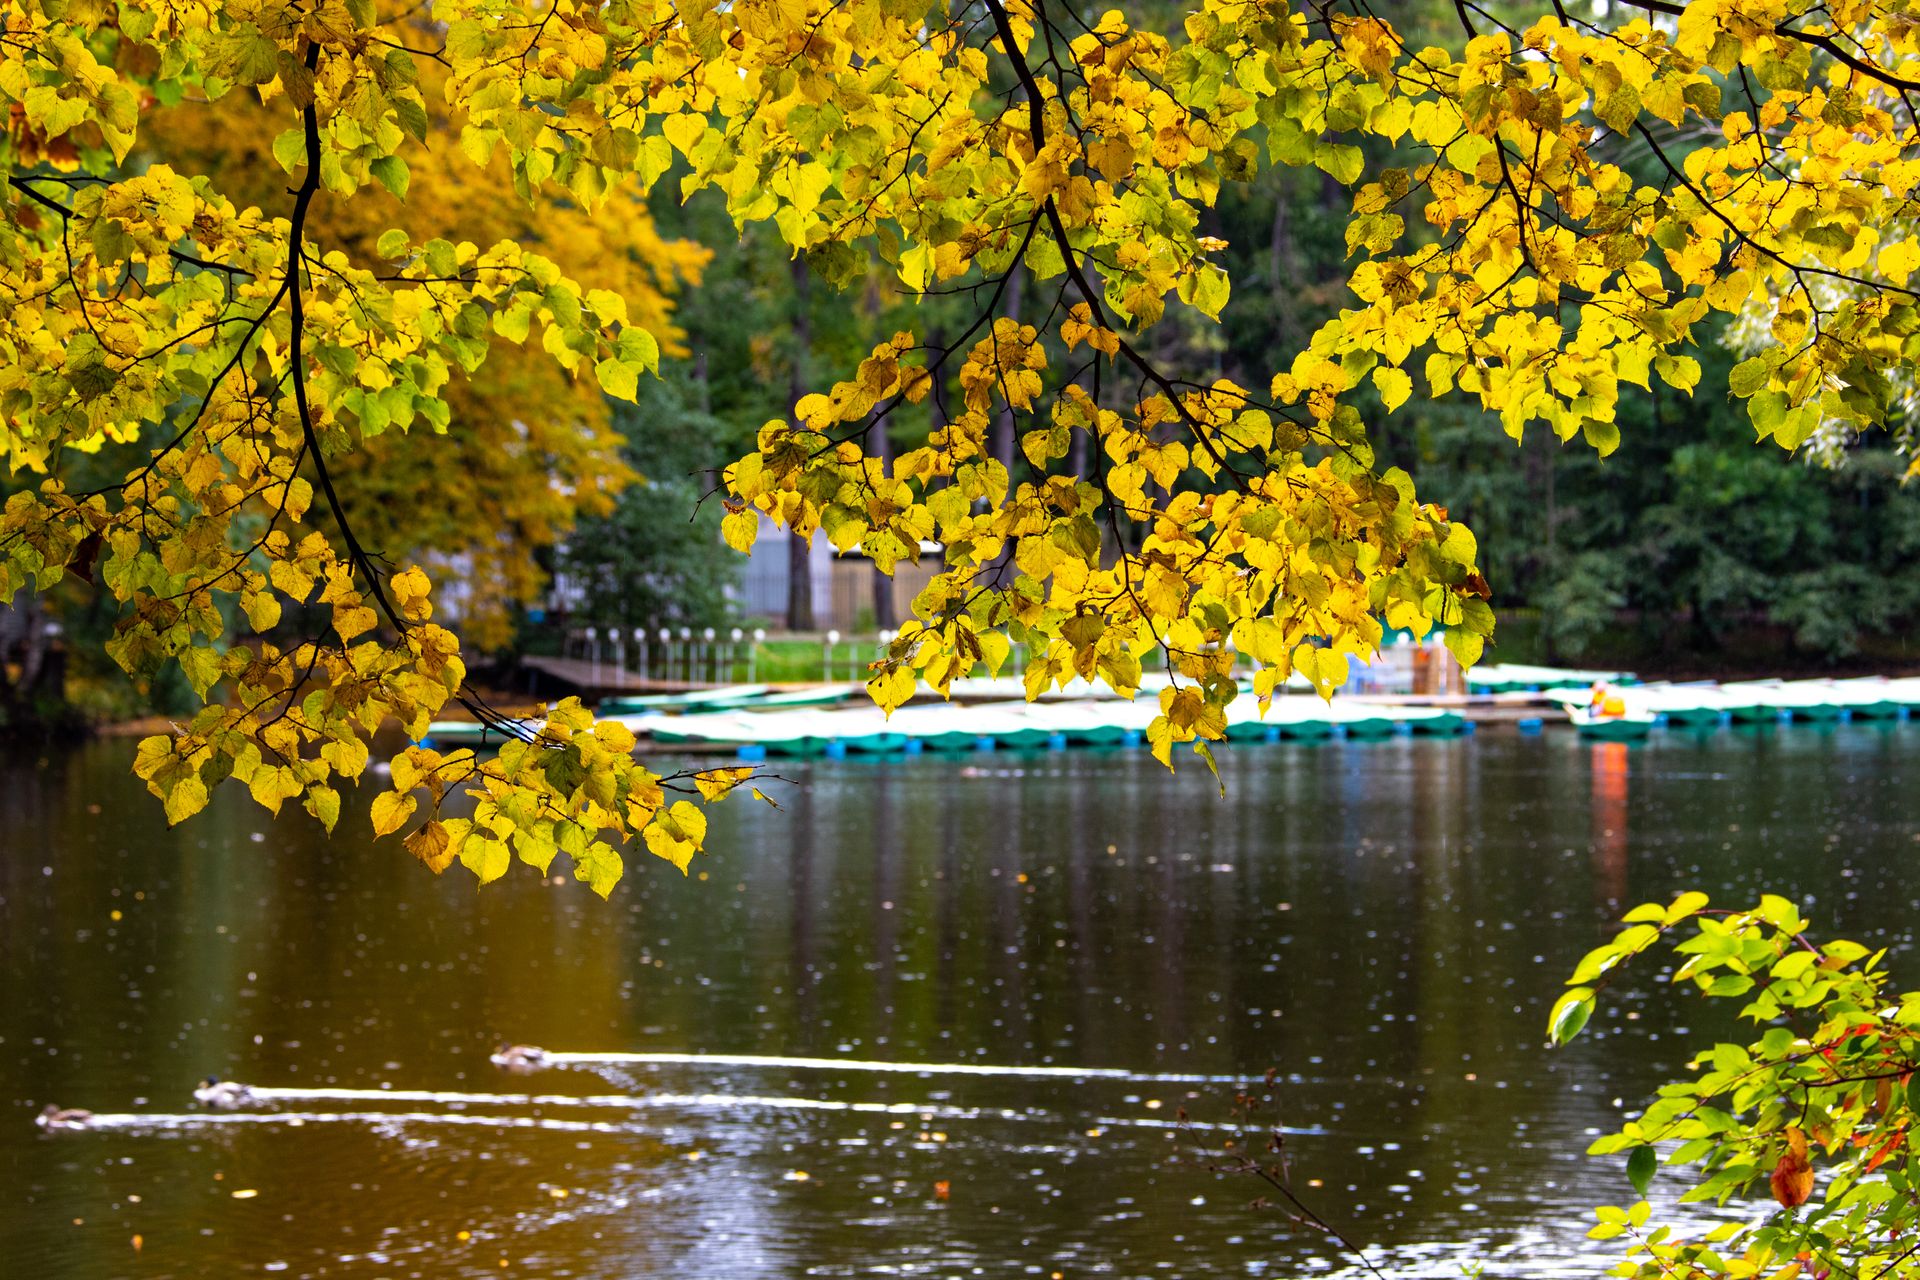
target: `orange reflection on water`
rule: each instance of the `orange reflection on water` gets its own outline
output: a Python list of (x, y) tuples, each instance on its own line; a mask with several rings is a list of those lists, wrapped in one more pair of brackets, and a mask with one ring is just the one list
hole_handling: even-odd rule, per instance
[(1627, 893), (1628, 849), (1629, 746), (1623, 742), (1598, 742), (1591, 745), (1591, 854), (1595, 875), (1595, 889), (1609, 905), (1624, 901)]

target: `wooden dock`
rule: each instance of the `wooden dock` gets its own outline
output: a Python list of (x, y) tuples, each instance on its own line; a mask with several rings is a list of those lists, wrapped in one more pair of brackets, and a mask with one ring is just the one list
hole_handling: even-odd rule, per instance
[(735, 682), (691, 682), (678, 680), (642, 679), (634, 671), (617, 666), (611, 661), (591, 662), (586, 660), (554, 657), (522, 657), (518, 663), (522, 678), (512, 682), (520, 689), (549, 696), (577, 695), (589, 703), (617, 695), (667, 694), (709, 689)]

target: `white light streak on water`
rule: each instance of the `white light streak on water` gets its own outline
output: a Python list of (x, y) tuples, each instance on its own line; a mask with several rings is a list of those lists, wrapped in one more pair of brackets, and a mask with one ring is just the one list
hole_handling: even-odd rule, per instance
[(1188, 1083), (1221, 1084), (1249, 1083), (1255, 1076), (1136, 1072), (1119, 1068), (898, 1062), (836, 1058), (672, 1053), (547, 1053), (548, 1062), (558, 1065), (677, 1065), (727, 1067), (759, 1067), (779, 1069), (835, 1069), (844, 1071), (939, 1075), (1052, 1078), (1080, 1080), (1103, 1079), (1147, 1083)]

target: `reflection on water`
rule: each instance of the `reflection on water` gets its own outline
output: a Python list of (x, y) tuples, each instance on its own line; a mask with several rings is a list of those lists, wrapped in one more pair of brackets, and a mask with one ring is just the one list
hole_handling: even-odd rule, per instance
[[(1579, 1154), (1713, 1029), (1676, 1030), (1706, 1013), (1650, 980), (1627, 989), (1573, 1051), (1545, 1051), (1540, 1026), (1565, 973), (1624, 904), (1697, 885), (1725, 898), (1794, 895), (1823, 928), (1907, 947), (1919, 904), (1909, 868), (1920, 795), (1901, 783), (1920, 755), (1920, 725), (1658, 736), (1645, 747), (1509, 738), (1241, 748), (1223, 753), (1224, 803), (1197, 768), (1172, 778), (1138, 751), (794, 764), (783, 812), (733, 800), (717, 815), (701, 879), (642, 865), (609, 903), (526, 874), (484, 890), (369, 846), (362, 813), (329, 845), (300, 817), (276, 824), (235, 794), (172, 833), (133, 779), (121, 743), (0, 766), (0, 1172), (0, 1256), (21, 1273), (63, 1277), (289, 1275), (416, 1276), (1286, 1275), (1350, 1272), (1352, 1260), (1245, 1204), (1257, 1192), (1179, 1158), (1183, 1107), (1202, 1141), (1221, 1138), (1234, 1080), (1278, 1068), (1296, 1180), (1313, 1203), (1397, 1276), (1456, 1276), (1473, 1259), (1494, 1275), (1597, 1275), (1583, 1209), (1627, 1195), (1620, 1171)], [(258, 1109), (208, 1114), (190, 1103), (193, 1082), (208, 1073), (261, 1086)], [(486, 1061), (504, 1039), (554, 1050), (558, 1069), (510, 1076)], [(101, 1113), (92, 1131), (39, 1134), (31, 1118), (48, 1101)]]

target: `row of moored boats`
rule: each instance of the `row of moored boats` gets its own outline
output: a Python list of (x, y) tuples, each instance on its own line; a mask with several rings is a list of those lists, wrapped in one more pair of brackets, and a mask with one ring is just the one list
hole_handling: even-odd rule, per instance
[[(632, 699), (607, 702), (595, 713), (660, 746), (704, 753), (727, 752), (747, 757), (978, 751), (997, 749), (1127, 746), (1140, 743), (1160, 710), (1158, 698), (1145, 691), (1137, 700), (1085, 697), (1028, 702), (1008, 699), (911, 704), (888, 716), (867, 701), (859, 686), (839, 686), (798, 695), (740, 689), (665, 697), (637, 707)], [(1397, 734), (1456, 735), (1472, 729), (1467, 717), (1447, 709), (1343, 698), (1328, 702), (1310, 694), (1294, 692), (1275, 697), (1264, 717), (1251, 693), (1242, 694), (1228, 709), (1227, 738), (1244, 742), (1389, 737)], [(444, 721), (433, 724), (426, 741), (435, 748), (498, 746), (502, 734), (472, 722)], [(520, 727), (537, 733), (539, 721), (524, 721)]]
[[(737, 754), (746, 758), (1137, 745), (1159, 712), (1158, 687), (1150, 680), (1133, 701), (1078, 682), (1062, 693), (1029, 703), (1020, 697), (1017, 681), (956, 681), (954, 701), (914, 703), (885, 716), (854, 683), (791, 688), (745, 685), (607, 700), (595, 713), (659, 747), (704, 754)], [(1920, 703), (1920, 678), (1636, 684), (1624, 674), (1512, 666), (1486, 673), (1501, 689), (1476, 701), (1481, 706), (1547, 701), (1560, 704), (1583, 736), (1635, 740), (1661, 725), (1707, 727), (1720, 724), (1903, 718)], [(1287, 688), (1264, 713), (1249, 690), (1227, 709), (1227, 738), (1235, 742), (1377, 739), (1400, 734), (1447, 736), (1471, 732), (1473, 724), (1460, 709), (1359, 696), (1337, 696), (1329, 702), (1301, 689)], [(503, 732), (464, 720), (433, 724), (425, 741), (438, 749), (499, 746)], [(518, 736), (537, 734), (542, 722), (528, 719), (512, 726)]]
[(1771, 680), (1729, 682), (1614, 684), (1591, 690), (1564, 688), (1543, 691), (1540, 696), (1563, 704), (1576, 727), (1587, 736), (1626, 739), (1642, 737), (1657, 727), (1709, 729), (1723, 724), (1830, 723), (1846, 720), (1891, 720), (1907, 718), (1920, 704), (1920, 678), (1867, 677), (1844, 679)]

